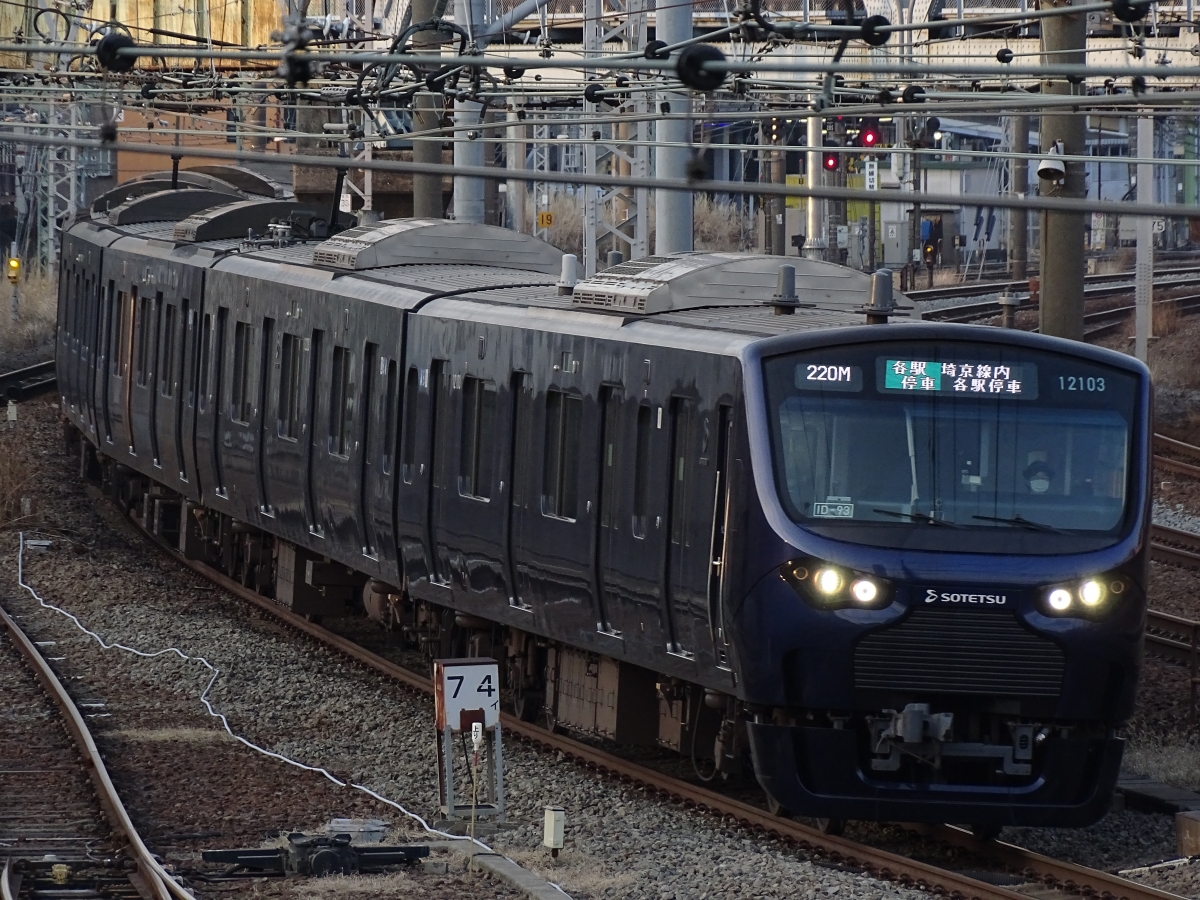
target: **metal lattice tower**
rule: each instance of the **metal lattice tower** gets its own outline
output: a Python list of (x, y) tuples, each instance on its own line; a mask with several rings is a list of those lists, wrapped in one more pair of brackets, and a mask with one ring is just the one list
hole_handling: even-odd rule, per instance
[[(543, 112), (542, 117), (533, 124), (532, 159), (532, 171), (545, 173), (550, 171), (550, 125)], [(543, 240), (549, 240), (549, 228), (543, 226), (543, 218), (540, 213), (548, 212), (550, 196), (550, 183), (543, 181), (534, 181), (533, 186), (534, 212), (534, 227), (532, 233)]]
[[(583, 264), (585, 277), (594, 275), (600, 255), (609, 250), (621, 251), (626, 260), (646, 257), (648, 250), (648, 216), (649, 190), (643, 187), (635, 188), (584, 186)], [(646, 179), (650, 173), (646, 91), (633, 91), (623, 97), (621, 105), (615, 109), (602, 99), (597, 103), (585, 103), (585, 118), (592, 119), (611, 114), (618, 122), (594, 127), (599, 140), (584, 139), (585, 172)], [(599, 56), (605, 51), (640, 53), (645, 46), (647, 27), (646, 0), (584, 0), (584, 51), (586, 56)], [(630, 115), (634, 121), (620, 121)]]

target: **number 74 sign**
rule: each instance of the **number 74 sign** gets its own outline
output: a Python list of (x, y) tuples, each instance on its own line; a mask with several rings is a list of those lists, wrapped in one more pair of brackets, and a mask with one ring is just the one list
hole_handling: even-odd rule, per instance
[(489, 658), (434, 660), (435, 709), (437, 730), (441, 732), (448, 728), (452, 731), (470, 730), (470, 722), (481, 721), (485, 729), (493, 728), (499, 722), (499, 700), (498, 663)]

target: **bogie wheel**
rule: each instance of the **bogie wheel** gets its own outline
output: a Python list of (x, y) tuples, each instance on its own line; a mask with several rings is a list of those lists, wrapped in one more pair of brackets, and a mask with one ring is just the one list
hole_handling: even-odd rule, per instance
[(792, 812), (784, 806), (769, 793), (766, 796), (768, 811), (773, 815), (782, 818), (788, 819), (792, 818)]
[(525, 722), (535, 722), (542, 710), (544, 697), (539, 693), (521, 690), (517, 690), (514, 695), (514, 712), (517, 718)]
[(816, 828), (824, 834), (834, 836), (839, 836), (843, 835), (845, 828), (845, 820), (833, 818), (818, 818), (816, 821)]

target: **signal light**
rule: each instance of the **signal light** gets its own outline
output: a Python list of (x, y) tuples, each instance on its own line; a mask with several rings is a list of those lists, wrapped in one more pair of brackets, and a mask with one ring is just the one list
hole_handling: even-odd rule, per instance
[(836, 171), (840, 168), (841, 164), (840, 154), (826, 151), (823, 155), (823, 168), (827, 171)]
[(20, 275), (20, 260), (16, 257), (9, 257), (7, 261), (6, 271), (8, 279), (14, 286), (18, 283)]

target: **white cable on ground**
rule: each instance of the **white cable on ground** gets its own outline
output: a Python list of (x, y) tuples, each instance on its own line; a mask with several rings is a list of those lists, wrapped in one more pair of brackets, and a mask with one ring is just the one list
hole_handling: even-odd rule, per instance
[(23, 579), (23, 555), (25, 543), (25, 532), (21, 532), (18, 557), (18, 585), (23, 588), (44, 608), (59, 613), (72, 621), (77, 628), (94, 639), (103, 650), (114, 649), (123, 650), (144, 658), (152, 658), (172, 653), (184, 660), (198, 662), (212, 673), (199, 698), (211, 716), (219, 719), (226, 732), (237, 741), (254, 751), (305, 771), (319, 773), (339, 787), (348, 787), (366, 794), (380, 802), (392, 807), (419, 824), (426, 832), (446, 839), (470, 841), (486, 852), (500, 854), (473, 836), (453, 835), (432, 827), (419, 815), (408, 810), (400, 804), (383, 796), (363, 785), (341, 781), (322, 767), (307, 765), (280, 754), (261, 747), (232, 731), (224, 714), (214, 709), (207, 696), (221, 671), (204, 658), (189, 655), (177, 648), (172, 647), (152, 652), (147, 652), (115, 642), (111, 644), (83, 625), (75, 615), (44, 600)]

